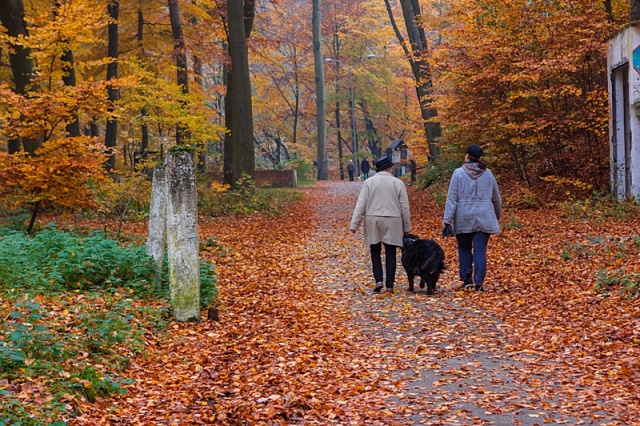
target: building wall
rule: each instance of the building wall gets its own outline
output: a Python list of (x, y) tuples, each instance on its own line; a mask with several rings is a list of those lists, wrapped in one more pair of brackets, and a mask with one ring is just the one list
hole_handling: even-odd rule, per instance
[(608, 81), (609, 91), (610, 121), (609, 125), (611, 161), (611, 191), (619, 200), (627, 196), (640, 197), (640, 28), (636, 26), (629, 26), (608, 40), (607, 69), (610, 77)]

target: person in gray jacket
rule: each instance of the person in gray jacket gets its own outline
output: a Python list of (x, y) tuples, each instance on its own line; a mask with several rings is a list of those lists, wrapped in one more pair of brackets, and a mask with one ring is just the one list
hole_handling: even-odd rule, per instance
[(381, 253), (383, 243), (385, 248), (385, 264), (386, 280), (384, 281), (387, 292), (393, 292), (396, 269), (396, 257), (397, 247), (402, 247), (404, 233), (411, 233), (410, 211), (406, 186), (401, 180), (393, 176), (390, 172), (393, 166), (392, 162), (386, 157), (382, 157), (375, 162), (376, 174), (365, 181), (360, 193), (349, 228), (354, 234), (364, 219), (364, 232), (365, 242), (370, 248), (374, 279), (376, 283), (373, 293), (380, 293), (383, 288), (383, 275)]
[(499, 223), (502, 213), (501, 197), (497, 183), (493, 174), (480, 159), (483, 154), (482, 147), (472, 143), (467, 149), (463, 166), (455, 170), (452, 176), (448, 191), (444, 215), (444, 223), (443, 236), (448, 237), (455, 235), (457, 240), (459, 260), (459, 272), (462, 283), (461, 289), (474, 288), (478, 291), (484, 291), (483, 283), (486, 275), (487, 255), (487, 248), (490, 235), (500, 233)]

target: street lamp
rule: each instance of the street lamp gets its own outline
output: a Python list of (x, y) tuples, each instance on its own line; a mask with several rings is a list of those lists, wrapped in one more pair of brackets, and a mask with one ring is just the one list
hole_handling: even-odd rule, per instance
[(352, 129), (353, 149), (355, 161), (355, 165), (356, 175), (359, 179), (360, 174), (359, 171), (359, 165), (357, 149), (357, 135), (356, 130), (355, 107), (355, 100), (353, 82), (353, 77), (352, 68), (344, 63), (336, 59), (330, 58), (326, 58), (324, 62), (335, 62), (341, 64), (348, 69), (349, 77), (350, 102), (351, 106), (351, 123)]

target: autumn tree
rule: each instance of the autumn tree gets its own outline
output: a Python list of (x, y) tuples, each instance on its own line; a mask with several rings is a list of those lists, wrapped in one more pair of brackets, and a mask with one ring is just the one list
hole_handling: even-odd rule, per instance
[[(0, 122), (3, 134), (10, 140), (37, 141), (37, 145), (12, 155), (3, 155), (0, 159), (3, 183), (3, 201), (11, 207), (23, 206), (31, 208), (32, 215), (28, 230), (32, 230), (38, 210), (42, 207), (56, 205), (73, 208), (95, 207), (94, 193), (96, 184), (104, 177), (101, 165), (105, 159), (103, 155), (104, 147), (93, 138), (81, 136), (74, 130), (79, 114), (92, 115), (99, 111), (105, 111), (107, 106), (103, 95), (106, 91), (106, 83), (88, 80), (73, 84), (69, 80), (69, 51), (77, 49), (86, 42), (96, 41), (98, 30), (104, 27), (104, 16), (97, 14), (86, 14), (88, 3), (80, 1), (56, 7), (54, 20), (46, 11), (30, 20), (33, 24), (28, 38), (6, 36), (11, 43), (20, 43), (30, 54), (33, 70), (29, 85), (24, 88), (24, 93), (13, 90), (5, 83), (0, 83), (0, 97), (2, 104), (0, 111)], [(90, 66), (87, 61), (82, 66)]]
[[(446, 129), (444, 137), (448, 144), (464, 146), (473, 141), (488, 148), (495, 159), (496, 165), (517, 174), (526, 184), (533, 185), (537, 177), (567, 174), (594, 182), (601, 181), (607, 173), (608, 156), (607, 147), (608, 122), (606, 68), (602, 65), (606, 54), (606, 37), (612, 30), (603, 3), (584, 0), (569, 4), (553, 2), (532, 2), (520, 0), (511, 2), (491, 1), (481, 5), (470, 1), (460, 1), (453, 3), (438, 24), (444, 41), (433, 53), (432, 64), (435, 70), (436, 106)], [(577, 152), (581, 160), (576, 162)]]

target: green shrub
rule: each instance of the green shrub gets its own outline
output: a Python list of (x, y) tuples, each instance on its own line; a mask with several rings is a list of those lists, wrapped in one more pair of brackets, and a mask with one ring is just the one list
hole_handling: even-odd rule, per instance
[(504, 224), (504, 228), (507, 229), (519, 229), (523, 228), (523, 224), (516, 215), (512, 212), (510, 212), (509, 215), (508, 222), (507, 220)]
[(244, 179), (237, 189), (231, 190), (228, 186), (215, 182), (202, 182), (198, 184), (198, 208), (200, 213), (212, 216), (243, 216), (255, 213), (260, 213), (268, 215), (280, 215), (288, 205), (302, 199), (302, 194), (299, 190), (287, 188), (257, 188), (250, 179)]
[(296, 170), (296, 175), (298, 183), (303, 185), (313, 182), (315, 174), (315, 166), (303, 159), (299, 158), (289, 162), (288, 166), (292, 169)]
[(445, 162), (430, 162), (425, 166), (417, 178), (418, 189), (423, 190), (439, 182), (448, 182), (455, 169), (461, 165), (459, 161), (452, 160)]
[[(74, 416), (73, 407), (63, 397), (72, 392), (94, 402), (96, 397), (125, 393), (124, 385), (130, 382), (121, 375), (128, 368), (131, 357), (144, 351), (144, 334), (164, 330), (169, 319), (167, 261), (159, 285), (154, 285), (155, 264), (142, 247), (130, 244), (124, 247), (98, 233), (82, 236), (66, 233), (49, 226), (32, 238), (23, 232), (0, 228), (0, 310), (7, 312), (7, 320), (0, 324), (0, 381), (7, 379), (14, 385), (27, 382), (37, 383), (46, 402), (35, 407), (25, 407), (12, 393), (15, 389), (0, 386), (0, 426), (6, 424), (39, 425), (50, 423), (51, 419)], [(210, 262), (200, 261), (202, 307), (210, 305), (217, 294), (215, 270)]]
[(124, 287), (132, 289), (136, 296), (146, 296), (154, 290), (153, 284), (155, 265), (152, 259), (146, 255), (145, 248), (133, 246), (120, 247), (116, 241), (106, 238), (101, 233), (95, 232), (85, 238), (61, 231), (52, 226), (48, 226), (32, 238), (21, 232), (9, 232), (0, 238), (0, 286), (19, 288), (28, 291), (38, 291), (89, 290), (95, 288), (113, 288)]
[(640, 212), (640, 206), (637, 199), (618, 200), (609, 194), (598, 192), (594, 192), (593, 197), (582, 199), (570, 197), (567, 201), (563, 202), (559, 206), (563, 216), (570, 220), (580, 220), (587, 221), (592, 220), (601, 221), (607, 218), (611, 218), (618, 221), (623, 221), (631, 217), (637, 217)]

